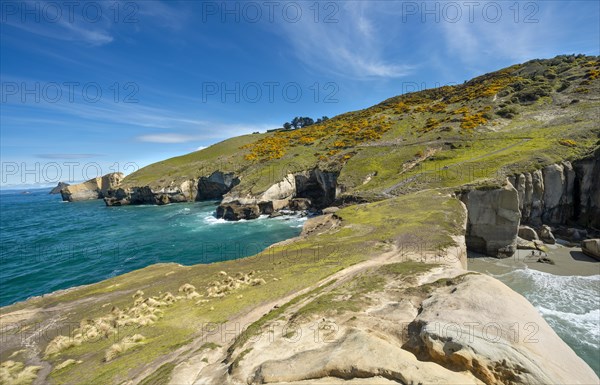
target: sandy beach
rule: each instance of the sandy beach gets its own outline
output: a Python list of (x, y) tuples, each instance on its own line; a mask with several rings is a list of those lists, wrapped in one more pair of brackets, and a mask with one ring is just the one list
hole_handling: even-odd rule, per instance
[(548, 248), (547, 257), (552, 260), (555, 264), (542, 263), (538, 262), (539, 256), (537, 249), (532, 257), (532, 250), (518, 250), (516, 254), (510, 258), (500, 259), (488, 257), (476, 253), (468, 252), (468, 269), (474, 271), (493, 274), (493, 275), (502, 274), (518, 268), (528, 268), (537, 270), (556, 275), (571, 276), (583, 276), (600, 275), (600, 261), (592, 258), (586, 255), (582, 252), (580, 247), (569, 247), (561, 244), (560, 240), (556, 245), (545, 245)]

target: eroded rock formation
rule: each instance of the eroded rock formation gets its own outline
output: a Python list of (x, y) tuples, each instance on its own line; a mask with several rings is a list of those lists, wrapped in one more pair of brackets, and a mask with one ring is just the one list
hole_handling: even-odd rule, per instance
[(217, 171), (206, 177), (200, 177), (198, 181), (197, 192), (195, 199), (199, 201), (213, 199), (220, 199), (241, 181), (232, 173), (225, 173)]
[(217, 217), (229, 220), (253, 219), (262, 214), (268, 215), (282, 209), (289, 209), (295, 211), (304, 211), (324, 208), (330, 205), (336, 198), (339, 193), (337, 182), (337, 173), (313, 169), (314, 170), (293, 174), (288, 174), (280, 181), (271, 185), (268, 189), (258, 196), (245, 195), (241, 196), (234, 190), (225, 195), (217, 211)]
[(62, 189), (63, 189), (69, 186), (71, 184), (63, 182), (59, 182), (56, 187), (55, 187), (48, 193), (51, 194), (60, 194)]
[(497, 257), (511, 257), (516, 250), (517, 235), (519, 226), (520, 215), (519, 210), (519, 203), (517, 191), (510, 184), (501, 188), (490, 190), (472, 190), (463, 194), (461, 198), (468, 210), (468, 218), (466, 238), (467, 246), (470, 250)]
[(101, 177), (94, 178), (80, 184), (70, 185), (63, 188), (60, 191), (63, 201), (69, 201), (69, 202), (86, 200), (99, 199), (106, 197), (109, 191), (119, 186), (124, 177), (123, 173), (118, 172), (107, 174)]
[(557, 164), (550, 165), (532, 172), (519, 174), (509, 177), (510, 183), (517, 189), (519, 196), (519, 206), (522, 216), (522, 222), (538, 226), (545, 224), (573, 224), (588, 227), (600, 228), (600, 154), (596, 154), (593, 157), (571, 163), (567, 161)]
[[(508, 177), (508, 185), (501, 189), (481, 190), (473, 190), (465, 192), (461, 196), (469, 211), (469, 224), (467, 230), (467, 243), (470, 250), (498, 257), (509, 257), (515, 252), (517, 236), (529, 241), (539, 240), (553, 245), (556, 241), (549, 225), (573, 225), (598, 229), (600, 225), (600, 153), (596, 153), (593, 157), (575, 162), (573, 165), (567, 161), (557, 164), (553, 164), (532, 172), (515, 175)], [(567, 239), (578, 242), (584, 239), (588, 233), (584, 230), (562, 229), (564, 234), (558, 234)], [(532, 226), (519, 226), (525, 223)]]
[(166, 187), (158, 188), (153, 188), (149, 186), (133, 187), (126, 187), (110, 190), (104, 199), (107, 206), (135, 205), (150, 204), (162, 205), (164, 204), (215, 199), (220, 199), (228, 192), (239, 183), (239, 179), (233, 174), (216, 171), (209, 176), (204, 176), (197, 179), (191, 179), (178, 183), (172, 183)]
[(461, 277), (460, 282), (452, 287), (440, 288), (433, 295), (422, 302), (420, 313), (409, 327), (410, 340), (405, 346), (423, 360), (431, 360), (455, 371), (469, 371), (486, 384), (559, 384), (574, 383), (583, 384), (594, 379), (595, 374), (560, 338), (539, 315), (537, 310), (524, 298), (497, 280), (486, 275), (471, 274)]

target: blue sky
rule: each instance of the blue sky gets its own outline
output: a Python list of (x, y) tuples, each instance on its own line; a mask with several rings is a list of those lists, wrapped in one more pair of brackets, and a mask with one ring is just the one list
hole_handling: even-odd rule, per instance
[(295, 116), (330, 116), (367, 107), (394, 95), (439, 85), (460, 83), (475, 76), (527, 60), (574, 53), (598, 55), (600, 47), (600, 3), (596, 1), (499, 1), (495, 2), (327, 1), (268, 2), (154, 1), (51, 1), (0, 1), (1, 133), (2, 186), (57, 183), (57, 179), (75, 181), (116, 170), (128, 172), (161, 159), (187, 153), (235, 135), (278, 127)]

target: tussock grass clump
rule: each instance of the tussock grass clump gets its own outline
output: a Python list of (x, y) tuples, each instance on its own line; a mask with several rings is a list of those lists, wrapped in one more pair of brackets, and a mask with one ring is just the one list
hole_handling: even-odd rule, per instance
[(37, 377), (37, 372), (42, 368), (38, 366), (26, 366), (22, 363), (8, 360), (0, 364), (0, 383), (4, 385), (30, 385)]
[(145, 339), (144, 335), (138, 334), (134, 334), (136, 335), (126, 337), (120, 342), (112, 345), (105, 353), (105, 361), (108, 362), (114, 359), (125, 352), (135, 347), (144, 343)]
[(48, 357), (59, 353), (74, 346), (80, 345), (82, 341), (74, 338), (60, 335), (53, 339), (47, 346), (45, 350), (45, 356)]
[(194, 299), (202, 297), (196, 290), (195, 286), (192, 285), (188, 283), (183, 284), (178, 290), (180, 293), (184, 293), (186, 299)]
[[(74, 330), (72, 336), (58, 336), (49, 343), (45, 350), (45, 355), (47, 358), (60, 353), (72, 347), (80, 345), (85, 342), (95, 342), (101, 339), (105, 339), (117, 333), (120, 327), (129, 326), (145, 326), (152, 325), (165, 315), (162, 308), (166, 308), (176, 302), (177, 298), (168, 292), (161, 295), (147, 298), (143, 297), (144, 293), (139, 289), (133, 296), (134, 300), (133, 306), (123, 310), (117, 307), (113, 307), (109, 314), (95, 319), (85, 319), (80, 322), (80, 327)], [(188, 292), (194, 294), (193, 298), (200, 296), (192, 285), (186, 284)], [(190, 292), (190, 287), (193, 288)]]
[[(229, 276), (226, 272), (220, 272), (219, 275), (222, 281), (217, 280), (212, 282), (207, 289), (207, 297), (212, 298), (220, 298), (245, 286), (256, 286), (263, 285), (267, 283), (265, 279), (256, 277), (256, 271), (251, 271), (247, 274), (240, 272), (238, 272), (235, 277)], [(225, 275), (221, 274), (225, 273)]]
[(55, 367), (54, 370), (54, 371), (58, 371), (73, 365), (75, 364), (82, 363), (82, 361), (77, 361), (73, 359), (67, 359), (60, 364)]

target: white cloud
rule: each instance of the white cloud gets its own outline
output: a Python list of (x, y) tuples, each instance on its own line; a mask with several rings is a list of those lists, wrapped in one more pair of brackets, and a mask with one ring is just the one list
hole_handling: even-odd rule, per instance
[[(140, 135), (135, 139), (142, 142), (171, 144), (204, 141), (211, 141), (223, 139), (246, 134), (250, 134), (257, 131), (263, 131), (275, 127), (275, 125), (257, 124), (250, 125), (242, 124), (228, 124), (216, 122), (205, 122), (200, 126), (195, 129), (184, 132), (164, 132)], [(200, 146), (195, 150), (198, 151), (206, 147)]]
[(189, 10), (184, 8), (173, 7), (161, 1), (127, 2), (62, 2), (38, 0), (34, 1), (27, 0), (22, 2), (16, 2), (6, 7), (2, 22), (13, 27), (38, 35), (58, 40), (80, 42), (95, 46), (110, 44), (118, 34), (117, 28), (127, 28), (129, 33), (132, 27), (139, 31), (139, 23), (141, 19), (151, 25), (163, 27), (173, 30), (180, 30), (190, 15)]
[[(496, 22), (486, 21), (480, 10), (475, 13), (475, 18), (469, 22), (469, 17), (464, 17), (455, 23), (444, 22), (440, 23), (442, 36), (446, 43), (447, 53), (468, 65), (484, 65), (491, 60), (502, 60), (513, 63), (520, 62), (535, 58), (540, 58), (554, 55), (557, 44), (553, 44), (561, 39), (560, 28), (556, 27), (562, 23), (556, 19), (556, 12), (560, 12), (549, 2), (540, 2), (535, 14), (522, 12), (516, 22), (512, 3), (501, 3), (501, 13)], [(524, 19), (527, 15), (533, 22), (524, 23)]]
[(85, 8), (89, 13), (83, 12), (83, 4), (75, 3), (67, 5), (58, 2), (46, 1), (24, 1), (13, 5), (6, 10), (7, 14), (3, 18), (3, 23), (28, 32), (48, 38), (65, 41), (75, 41), (93, 45), (103, 45), (112, 42), (113, 38), (110, 32), (111, 21), (109, 16), (111, 11), (101, 2), (94, 3), (93, 7)]
[(137, 137), (138, 140), (143, 142), (158, 143), (184, 143), (188, 142), (202, 139), (202, 136), (197, 136), (181, 134), (173, 133), (158, 133), (156, 134), (142, 135)]
[(37, 154), (36, 157), (44, 159), (85, 159), (92, 158), (100, 157), (104, 156), (100, 154), (80, 153), (81, 154), (73, 153), (48, 153), (44, 154)]
[(382, 30), (377, 23), (381, 14), (376, 7), (386, 5), (379, 2), (375, 5), (370, 2), (353, 1), (342, 3), (336, 3), (340, 10), (333, 17), (337, 22), (328, 23), (323, 20), (316, 22), (312, 16), (312, 12), (308, 8), (304, 10), (309, 17), (303, 17), (298, 23), (283, 23), (281, 27), (285, 38), (290, 41), (292, 50), (299, 60), (309, 67), (321, 72), (333, 73), (355, 79), (384, 78), (396, 78), (405, 76), (413, 72), (414, 66), (405, 63), (401, 63), (392, 57), (391, 53), (386, 47), (391, 33), (390, 29)]

